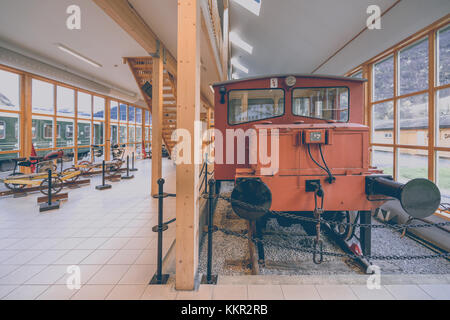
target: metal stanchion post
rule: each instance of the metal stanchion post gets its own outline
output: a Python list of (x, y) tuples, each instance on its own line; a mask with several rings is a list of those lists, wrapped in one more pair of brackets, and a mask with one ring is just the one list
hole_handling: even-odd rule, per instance
[(212, 264), (213, 244), (214, 220), (213, 222), (214, 215), (214, 211), (213, 202), (215, 195), (214, 187), (215, 183), (214, 179), (211, 179), (208, 184), (209, 185), (208, 198), (208, 237), (207, 260), (207, 275), (202, 277), (202, 284), (217, 284), (217, 275), (212, 275)]
[(138, 171), (137, 167), (136, 169), (135, 166), (135, 154), (133, 151), (132, 156), (132, 168), (129, 170), (132, 172)]
[(52, 171), (50, 168), (48, 171), (48, 199), (47, 203), (44, 203), (40, 205), (40, 212), (51, 211), (49, 210), (59, 209), (60, 207), (60, 202), (58, 201), (52, 202), (52, 177), (53, 179)]
[(168, 229), (168, 226), (163, 223), (163, 200), (166, 196), (164, 193), (163, 188), (165, 181), (164, 179), (159, 179), (158, 182), (159, 187), (158, 198), (158, 224), (157, 228), (158, 236), (157, 261), (157, 271), (149, 284), (157, 284), (159, 285), (167, 283), (169, 276), (168, 274), (162, 274), (162, 262), (163, 256), (162, 258), (163, 252), (162, 254), (163, 248), (163, 232)]
[(122, 179), (126, 179), (125, 180), (129, 179), (133, 179), (134, 177), (134, 175), (130, 175), (129, 160), (129, 154), (127, 157), (127, 172), (126, 176), (122, 176)]
[(110, 189), (113, 187), (110, 185), (105, 183), (105, 178), (106, 164), (105, 160), (103, 160), (102, 167), (102, 185), (95, 186), (97, 190), (103, 190)]

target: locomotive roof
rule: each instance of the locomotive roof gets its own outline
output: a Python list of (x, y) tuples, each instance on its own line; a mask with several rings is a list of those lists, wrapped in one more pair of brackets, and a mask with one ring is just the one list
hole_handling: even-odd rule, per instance
[(213, 86), (217, 86), (230, 84), (253, 80), (267, 79), (274, 78), (285, 78), (290, 76), (294, 76), (298, 78), (309, 78), (322, 79), (337, 80), (341, 80), (357, 82), (367, 82), (367, 79), (350, 77), (339, 76), (327, 75), (302, 74), (301, 74), (275, 74), (271, 75), (267, 75), (257, 76), (239, 79), (223, 81), (223, 82), (214, 83)]

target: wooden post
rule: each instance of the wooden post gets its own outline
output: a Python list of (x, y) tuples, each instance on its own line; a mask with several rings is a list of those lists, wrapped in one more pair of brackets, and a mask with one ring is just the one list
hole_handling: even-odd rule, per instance
[(199, 121), (200, 117), (200, 33), (201, 27), (200, 0), (178, 0), (178, 58), (177, 101), (177, 126), (188, 131), (191, 136), (191, 159), (190, 163), (177, 164), (176, 177), (176, 217), (177, 221), (176, 232), (176, 290), (194, 290), (198, 261), (198, 244), (199, 236), (198, 231), (199, 209), (198, 205), (199, 197), (198, 185), (199, 179), (199, 166), (194, 163), (195, 151), (194, 145), (195, 135), (195, 121)]
[(163, 86), (164, 88), (163, 79), (163, 57), (154, 57), (153, 60), (152, 85), (152, 123), (153, 127), (152, 132), (152, 184), (151, 191), (152, 195), (157, 195), (159, 186), (158, 181), (162, 176), (162, 148), (163, 104)]
[[(32, 93), (32, 79), (29, 74), (25, 74), (22, 79), (23, 101), (23, 106), (22, 119), (20, 119), (22, 131), (21, 136), (21, 148), (22, 152), (21, 157), (30, 157), (32, 148), (32, 103), (31, 99)], [(31, 168), (25, 168), (24, 171), (26, 173), (31, 173)]]

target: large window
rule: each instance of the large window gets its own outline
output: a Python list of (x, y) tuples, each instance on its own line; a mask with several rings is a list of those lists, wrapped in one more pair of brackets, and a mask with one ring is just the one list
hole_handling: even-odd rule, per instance
[(437, 64), (438, 68), (437, 77), (437, 85), (441, 86), (450, 84), (450, 26), (447, 26), (439, 31), (437, 35)]
[(299, 88), (293, 90), (293, 99), (292, 106), (294, 115), (329, 120), (333, 120), (343, 122), (347, 122), (349, 118), (349, 92), (348, 88)]
[(376, 63), (373, 67), (373, 101), (379, 101), (389, 99), (394, 96), (394, 60), (393, 55), (380, 62)]
[(32, 79), (32, 109), (33, 113), (48, 114), (54, 114), (54, 107), (55, 103), (54, 98), (54, 85), (48, 82), (40, 81), (41, 80)]
[[(98, 160), (111, 151), (106, 149), (106, 132), (111, 133), (110, 141), (113, 145), (120, 141), (127, 143), (129, 133), (131, 144), (142, 140), (142, 110), (134, 107), (130, 108), (131, 122), (128, 126), (128, 107), (126, 103), (107, 99), (106, 97), (51, 80), (46, 79), (6, 67), (0, 65), (0, 176), (4, 175), (3, 171), (10, 171), (13, 167), (12, 158), (30, 156), (31, 145), (39, 157), (62, 148), (67, 156), (66, 161)], [(21, 86), (29, 80), (31, 84), (31, 97), (22, 98)], [(99, 145), (101, 155), (91, 152), (92, 144)], [(107, 127), (106, 114), (110, 117), (110, 123)], [(31, 114), (26, 114), (28, 108), (31, 108)], [(29, 100), (31, 105), (25, 105)]]
[(284, 104), (285, 94), (283, 89), (270, 89), (268, 90), (233, 90), (229, 92), (228, 101), (228, 121), (230, 125), (234, 125), (238, 124), (277, 117), (283, 115), (285, 106)]
[(73, 117), (75, 114), (75, 90), (71, 89), (65, 87), (57, 86), (57, 114), (63, 116), (69, 116)]
[(18, 110), (20, 105), (20, 78), (18, 74), (13, 73), (1, 70), (0, 71), (0, 109), (13, 110)]
[(442, 202), (450, 202), (450, 26), (446, 25), (430, 26), (427, 31), (414, 36), (356, 69), (357, 74), (362, 70), (364, 75), (369, 78), (369, 89), (371, 93), (369, 105), (370, 114), (368, 118), (372, 129), (371, 141), (372, 147), (372, 166), (382, 169), (385, 173), (392, 174), (396, 180), (403, 182), (416, 178), (427, 178), (436, 182), (442, 193)]
[(0, 172), (9, 171), (13, 169), (13, 164), (11, 159), (19, 157), (21, 139), (20, 134), (20, 110), (21, 104), (20, 93), (20, 75), (12, 72), (6, 71), (0, 69)]
[(428, 37), (399, 52), (399, 95), (404, 95), (424, 90), (428, 88)]
[(81, 118), (91, 118), (92, 110), (92, 96), (89, 94), (82, 92), (78, 92), (78, 117)]

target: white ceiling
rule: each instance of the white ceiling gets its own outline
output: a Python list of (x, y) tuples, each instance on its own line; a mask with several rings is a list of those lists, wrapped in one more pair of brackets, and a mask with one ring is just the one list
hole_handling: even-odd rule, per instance
[[(122, 57), (129, 56), (139, 56), (146, 55), (145, 51), (126, 33), (117, 25), (98, 7), (90, 0), (1, 0), (0, 21), (0, 39), (15, 48), (20, 48), (23, 53), (37, 57), (53, 65), (79, 73), (92, 80), (97, 80), (134, 93), (139, 92), (135, 81), (127, 65), (122, 64)], [(81, 30), (67, 30), (66, 25), (67, 16), (66, 11), (67, 7), (73, 4), (79, 5), (81, 9)], [(101, 64), (103, 68), (96, 68), (58, 49), (54, 44), (61, 43), (89, 58)]]
[[(127, 65), (122, 64), (122, 57), (147, 56), (147, 52), (141, 47), (91, 0), (1, 0), (0, 21), (0, 45), (48, 63), (79, 74), (89, 79), (110, 85), (140, 96), (139, 89)], [(177, 0), (131, 0), (130, 2), (144, 20), (174, 56), (177, 57)], [(202, 80), (203, 92), (210, 96), (209, 84), (218, 80), (206, 33), (202, 33), (201, 45), (202, 49)], [(80, 6), (82, 23), (81, 30), (74, 31), (66, 29), (66, 20), (69, 15), (66, 12), (67, 7), (74, 4)], [(101, 64), (103, 68), (95, 68), (58, 49), (55, 43), (61, 43), (81, 54)]]
[[(231, 31), (237, 32), (243, 40), (253, 46), (253, 53), (249, 54), (236, 46), (232, 45), (232, 56), (238, 58), (241, 64), (249, 69), (249, 76), (256, 75), (286, 73), (310, 73), (330, 57), (347, 42), (357, 35), (365, 26), (368, 18), (367, 9), (369, 5), (378, 5), (383, 12), (396, 2), (393, 0), (284, 0), (280, 1), (262, 0), (260, 16), (256, 16), (238, 4), (234, 0), (230, 0), (230, 7)], [(362, 46), (358, 52), (346, 51), (346, 65), (336, 64), (331, 60), (327, 65), (335, 68), (322, 68), (319, 72), (323, 70), (344, 73), (350, 69), (344, 69), (338, 67), (348, 67), (349, 64), (362, 63), (361, 57), (369, 55), (373, 56), (382, 51), (380, 47), (384, 45), (383, 40), (378, 37), (376, 43), (369, 41), (370, 45), (365, 51)], [(401, 4), (414, 10), (414, 3), (422, 1), (422, 7), (416, 10), (423, 16), (428, 16), (427, 7), (433, 7), (437, 3), (446, 2), (439, 0), (428, 1), (418, 0), (402, 0)], [(404, 30), (403, 26), (411, 27), (417, 21), (413, 19), (408, 20), (403, 14), (402, 19), (390, 30), (384, 30), (384, 36), (387, 37), (398, 28), (404, 33), (408, 33), (410, 29)], [(241, 71), (234, 71), (241, 77), (248, 76)], [(444, 10), (442, 16), (449, 12)], [(392, 11), (396, 10), (395, 6)]]

